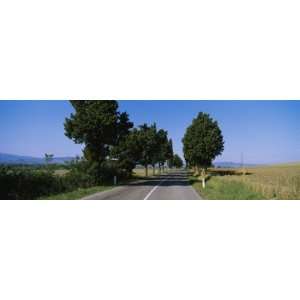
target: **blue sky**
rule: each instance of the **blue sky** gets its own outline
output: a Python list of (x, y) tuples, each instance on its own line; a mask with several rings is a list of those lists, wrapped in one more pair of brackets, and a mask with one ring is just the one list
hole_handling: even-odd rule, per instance
[[(174, 143), (174, 150), (182, 156), (182, 145), (181, 140), (187, 127), (200, 111), (207, 112), (218, 121), (223, 133), (225, 142), (225, 149), (222, 155), (216, 159), (220, 161), (229, 161), (240, 162), (242, 151), (245, 163), (273, 163), (295, 161), (300, 161), (300, 101), (183, 101), (119, 101), (119, 111), (127, 111), (135, 125), (156, 122), (158, 127), (167, 130)], [(72, 108), (68, 101), (0, 101), (0, 152), (41, 157), (46, 153), (52, 153), (56, 156), (73, 156), (81, 153), (82, 146), (75, 144), (64, 135), (63, 120), (71, 114)]]

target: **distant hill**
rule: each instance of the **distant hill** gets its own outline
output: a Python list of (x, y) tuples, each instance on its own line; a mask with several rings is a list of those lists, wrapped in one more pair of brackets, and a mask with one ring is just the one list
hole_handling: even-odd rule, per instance
[(282, 167), (297, 166), (299, 166), (300, 165), (300, 161), (294, 161), (296, 162), (292, 162), (280, 163), (274, 164), (271, 166), (277, 167), (275, 166)]
[[(0, 153), (0, 164), (29, 164), (27, 165), (34, 164), (44, 164), (46, 163), (44, 158), (35, 157), (27, 156), (16, 155), (4, 153)], [(53, 164), (63, 164), (67, 161), (70, 161), (74, 159), (73, 157), (54, 157), (52, 161), (50, 162)]]
[[(244, 163), (244, 167), (248, 168), (255, 167), (280, 167), (299, 166), (300, 164), (300, 162), (296, 162), (298, 161), (294, 162), (276, 163), (254, 164), (250, 164)], [(241, 167), (241, 163), (229, 162), (215, 162), (212, 164), (216, 167), (223, 168), (239, 168)]]
[[(216, 167), (225, 168), (239, 168), (241, 167), (241, 163), (231, 162), (215, 162), (212, 164)], [(248, 164), (244, 163), (244, 167), (252, 167), (259, 166), (259, 164)]]

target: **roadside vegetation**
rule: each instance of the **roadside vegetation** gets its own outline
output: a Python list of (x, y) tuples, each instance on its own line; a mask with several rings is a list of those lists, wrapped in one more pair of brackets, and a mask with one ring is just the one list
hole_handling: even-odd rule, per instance
[[(53, 163), (54, 155), (45, 153), (45, 164), (39, 165), (24, 166), (0, 165), (0, 182), (1, 188), (0, 199), (39, 199), (48, 197), (52, 199), (77, 197), (112, 187), (115, 178), (120, 182), (129, 181), (142, 175), (133, 172), (136, 166), (140, 165), (144, 167), (144, 176), (159, 174), (165, 171), (166, 166), (171, 169), (174, 164), (174, 158), (172, 141), (168, 136), (168, 132), (157, 128), (156, 124), (145, 124), (135, 127), (126, 112), (118, 112), (118, 101), (95, 101), (79, 100), (70, 102), (75, 111), (64, 122), (65, 135), (76, 143), (84, 145), (83, 156), (77, 157), (70, 163), (59, 165)], [(152, 168), (152, 174), (148, 174), (148, 168)], [(175, 158), (176, 166), (179, 159)]]
[(102, 192), (110, 189), (114, 187), (114, 186), (110, 185), (112, 186), (106, 185), (108, 186), (98, 186), (87, 188), (79, 188), (75, 190), (70, 192), (53, 195), (48, 197), (43, 197), (39, 199), (41, 200), (78, 200), (83, 198), (86, 196), (100, 192)]
[(154, 176), (158, 176), (163, 174), (169, 170), (170, 169), (166, 168), (165, 167), (164, 171), (158, 169), (160, 168), (156, 168), (153, 170), (151, 166), (148, 171), (148, 176), (145, 176), (145, 170), (142, 168), (137, 168), (133, 169), (132, 174), (132, 178), (141, 179), (146, 179)]
[(257, 167), (245, 169), (208, 169), (208, 176), (205, 190), (197, 177), (191, 176), (190, 179), (192, 184), (199, 194), (205, 199), (292, 199), (300, 199), (300, 163), (298, 164), (277, 165)]
[[(0, 195), (0, 199), (36, 199), (45, 196), (60, 194), (76, 190), (80, 188), (88, 188), (96, 185), (97, 184), (95, 180), (89, 173), (85, 172), (88, 167), (84, 162), (77, 161), (65, 167), (63, 176), (61, 173), (63, 166), (60, 166), (58, 170), (52, 167), (44, 166), (0, 166), (0, 182), (1, 186)], [(102, 185), (108, 185), (110, 181), (106, 180)], [(60, 170), (60, 174), (56, 173)]]
[(200, 112), (197, 117), (193, 120), (191, 125), (187, 128), (183, 139), (184, 151), (184, 155), (188, 167), (191, 172), (191, 182), (195, 188), (203, 198), (208, 199), (300, 199), (300, 164), (291, 164), (257, 167), (247, 169), (228, 169), (212, 168), (212, 162), (224, 149), (224, 142), (221, 130), (216, 120), (215, 122), (208, 114)]
[(183, 144), (183, 148), (184, 156), (186, 161), (186, 165), (193, 170), (194, 176), (202, 180), (202, 184), (203, 188), (205, 188), (207, 176), (207, 169), (212, 166), (212, 161), (219, 155), (223, 152), (224, 148), (224, 142), (222, 133), (217, 121), (213, 120), (208, 114), (201, 112), (193, 120), (191, 125), (187, 127), (185, 134), (182, 140)]
[(207, 181), (206, 187), (203, 189), (202, 182), (196, 177), (192, 176), (190, 179), (191, 184), (203, 199), (214, 200), (239, 200), (243, 199), (248, 200), (260, 199), (264, 199), (263, 195), (253, 190), (243, 182), (239, 181), (232, 180), (228, 180), (228, 176), (214, 176), (210, 177)]
[(247, 175), (243, 176), (231, 176), (228, 180), (234, 180), (241, 181), (253, 190), (262, 194), (265, 198), (270, 199), (300, 199), (300, 164), (291, 164), (287, 165), (277, 165), (251, 168), (247, 169)]
[[(112, 188), (116, 182), (120, 184), (134, 180), (160, 175), (173, 168), (182, 168), (184, 164), (183, 160), (173, 152), (173, 143), (164, 129), (157, 128), (156, 124), (144, 124), (134, 127), (127, 113), (118, 111), (118, 101), (95, 101), (79, 100), (70, 102), (75, 111), (65, 121), (64, 125), (65, 135), (76, 143), (83, 145), (83, 157), (76, 156), (73, 161), (62, 164), (54, 164), (54, 154), (45, 153), (45, 163), (38, 165), (0, 165), (0, 199), (78, 199), (90, 194)], [(200, 112), (188, 127), (182, 140), (186, 166), (191, 172), (190, 181), (203, 198), (208, 199), (300, 199), (300, 164), (291, 164), (250, 168), (246, 170), (212, 168), (212, 162), (224, 151), (224, 142), (222, 133), (217, 121), (213, 120), (208, 114)]]
[(181, 159), (179, 155), (175, 154), (174, 153), (173, 160), (173, 167), (178, 168), (178, 169), (182, 168), (184, 164), (182, 159)]

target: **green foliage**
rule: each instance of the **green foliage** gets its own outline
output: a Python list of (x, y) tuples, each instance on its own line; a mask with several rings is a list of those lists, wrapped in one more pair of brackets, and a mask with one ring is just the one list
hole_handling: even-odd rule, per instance
[(100, 192), (113, 188), (113, 186), (93, 186), (95, 187), (85, 188), (79, 188), (73, 191), (49, 196), (47, 197), (42, 197), (39, 199), (48, 200), (74, 200), (81, 199), (86, 196)]
[(141, 164), (146, 167), (150, 164), (152, 164), (154, 160), (154, 156), (156, 155), (158, 146), (157, 139), (157, 131), (156, 124), (149, 126), (146, 124), (140, 125), (138, 130), (136, 130), (137, 143), (140, 149), (140, 155), (139, 160), (140, 164)]
[(90, 161), (99, 163), (98, 168), (109, 154), (111, 147), (117, 145), (120, 140), (129, 133), (129, 129), (133, 127), (133, 124), (129, 120), (128, 114), (118, 112), (118, 105), (117, 101), (107, 100), (99, 101), (80, 100), (76, 101), (70, 101), (76, 112), (72, 113), (70, 117), (65, 120), (65, 134), (76, 143), (85, 144), (84, 153), (85, 158)]
[(200, 112), (197, 117), (198, 118), (193, 119), (192, 123), (187, 129), (185, 135), (183, 139), (183, 149), (185, 158), (189, 166), (195, 166), (199, 167), (204, 168), (211, 166), (212, 162), (216, 156), (220, 155), (224, 149), (224, 143), (222, 133), (218, 125), (217, 121), (215, 121), (207, 114)]
[(1, 188), (0, 193), (0, 199), (35, 199), (46, 196), (69, 192), (76, 190), (79, 188), (87, 188), (98, 185), (112, 184), (112, 176), (117, 175), (119, 179), (125, 176), (114, 164), (114, 162), (107, 161), (101, 165), (101, 169), (99, 171), (97, 161), (96, 165), (86, 160), (81, 160), (79, 161), (75, 161), (69, 164), (69, 170), (64, 176), (56, 176), (53, 169), (48, 168), (49, 166), (40, 167), (5, 166), (0, 166), (0, 184)]
[(132, 130), (133, 124), (129, 120), (127, 113), (122, 113), (118, 112), (118, 105), (116, 101), (90, 101), (83, 100), (79, 101), (70, 101), (76, 111), (65, 121), (65, 134), (76, 143), (81, 143), (85, 145), (84, 152), (85, 159), (89, 162), (89, 166), (86, 172), (92, 176), (98, 184), (114, 176), (129, 177), (138, 162), (147, 168), (149, 164), (155, 167), (156, 163), (162, 166), (165, 162), (173, 157), (172, 141), (168, 139), (167, 132), (161, 129), (157, 131), (156, 124), (149, 125), (144, 124)]
[(176, 168), (182, 168), (183, 166), (183, 160), (178, 156), (180, 155), (175, 154), (173, 158), (173, 166)]
[(0, 184), (1, 188), (0, 193), (0, 199), (35, 199), (43, 195), (48, 195), (52, 193), (57, 193), (61, 192), (65, 190), (65, 186), (63, 181), (61, 177), (57, 177), (53, 175), (53, 172), (49, 172), (48, 170), (6, 166), (0, 166)]
[(167, 152), (167, 156), (166, 156), (168, 167), (171, 168), (173, 167), (173, 160), (174, 156), (173, 149), (173, 144), (172, 139), (169, 139), (168, 141)]
[(202, 197), (205, 199), (220, 200), (245, 200), (264, 199), (264, 196), (260, 193), (254, 191), (245, 184), (245, 183), (237, 181), (227, 181), (225, 176), (220, 177), (216, 176), (212, 176), (208, 181), (205, 189), (202, 188), (202, 183), (194, 177), (191, 180), (193, 186), (200, 195)]
[(159, 167), (161, 167), (169, 157), (169, 147), (168, 134), (166, 130), (161, 129), (156, 132), (155, 140), (156, 138), (156, 145), (155, 150), (152, 156), (152, 166), (154, 167), (157, 162), (159, 165)]
[(156, 164), (159, 164), (159, 167), (163, 166), (165, 162), (173, 156), (172, 141), (168, 139), (168, 132), (162, 129), (157, 130), (156, 124), (155, 123), (151, 125), (144, 124), (133, 130), (129, 136), (124, 147), (127, 148), (127, 157), (136, 163), (143, 165), (146, 169), (146, 176), (147, 172), (148, 165), (152, 165), (154, 171), (154, 169)]
[(82, 160), (74, 161), (70, 164), (70, 171), (63, 177), (66, 188), (66, 191), (71, 191), (80, 187), (81, 188), (85, 188), (90, 187), (97, 184), (97, 177), (93, 174), (93, 170), (91, 167), (91, 163), (83, 159)]
[(132, 171), (135, 167), (141, 156), (141, 148), (139, 144), (137, 130), (135, 129), (129, 132), (126, 137), (119, 141), (118, 145), (114, 146), (111, 151), (111, 159), (114, 160), (116, 166), (120, 172), (122, 172), (125, 177), (129, 177), (132, 173)]
[[(76, 143), (83, 143), (85, 146), (84, 151), (84, 156), (87, 161), (84, 165), (86, 169), (84, 171), (88, 176), (92, 177), (95, 183), (100, 184), (112, 179), (113, 176), (125, 176), (125, 174), (130, 174), (135, 165), (132, 161), (129, 162), (124, 151), (127, 147), (126, 143), (126, 139), (130, 133), (130, 129), (133, 127), (133, 123), (129, 121), (128, 113), (120, 113), (118, 110), (118, 105), (117, 101), (95, 101), (81, 100), (79, 101), (70, 101), (76, 112), (65, 120), (65, 134)], [(78, 176), (86, 176), (78, 172)], [(116, 159), (119, 163), (114, 162), (113, 159)]]

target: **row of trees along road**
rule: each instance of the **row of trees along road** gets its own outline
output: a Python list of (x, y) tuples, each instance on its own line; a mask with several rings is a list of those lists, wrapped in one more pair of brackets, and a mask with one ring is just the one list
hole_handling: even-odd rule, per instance
[(192, 123), (186, 130), (183, 140), (182, 139), (184, 156), (187, 164), (190, 168), (193, 168), (196, 176), (201, 176), (202, 182), (203, 187), (205, 187), (206, 169), (212, 165), (212, 161), (216, 158), (216, 156), (220, 155), (224, 149), (224, 142), (221, 130), (218, 125), (217, 121), (213, 120), (208, 114), (200, 112), (197, 117), (193, 119)]
[(183, 162), (183, 161), (180, 157), (179, 155), (175, 154), (173, 157), (173, 158), (172, 162), (174, 167), (177, 168), (182, 168), (184, 163)]
[(113, 165), (116, 169), (126, 173), (126, 175), (130, 175), (137, 164), (142, 164), (145, 168), (145, 173), (148, 177), (148, 166), (153, 166), (153, 174), (156, 166), (158, 165), (160, 172), (167, 161), (169, 166), (172, 165), (173, 155), (172, 139), (168, 139), (168, 132), (162, 129), (157, 129), (156, 124), (149, 125), (144, 124), (134, 129), (134, 124), (130, 121), (127, 112), (118, 112), (118, 105), (117, 101), (109, 100), (98, 101), (80, 100), (70, 101), (75, 111), (70, 117), (65, 119), (65, 134), (76, 143), (80, 144), (84, 144), (84, 158), (89, 164), (91, 169), (100, 181), (105, 171), (109, 167)]

